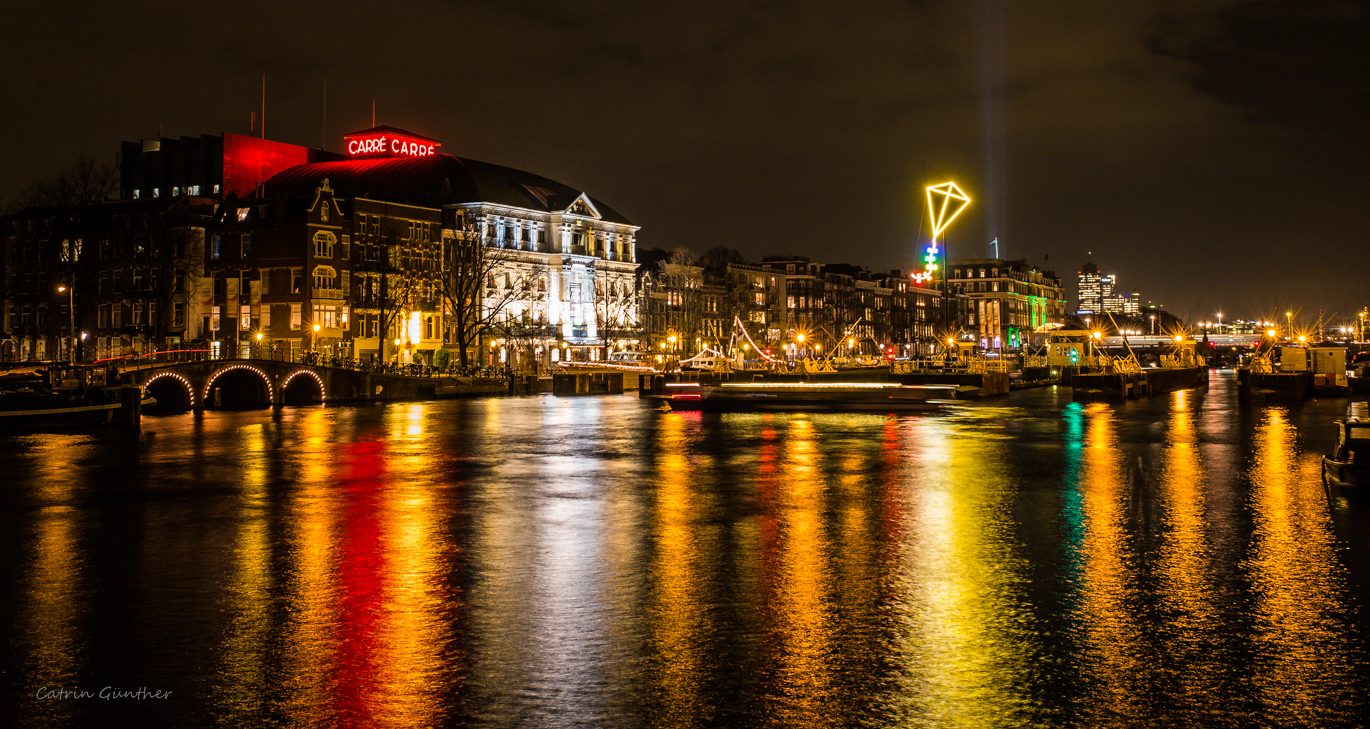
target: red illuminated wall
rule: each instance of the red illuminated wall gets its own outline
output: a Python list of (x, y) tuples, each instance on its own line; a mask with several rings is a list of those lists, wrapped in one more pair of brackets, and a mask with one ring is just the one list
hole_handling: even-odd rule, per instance
[(241, 197), (253, 196), (257, 186), (277, 173), (291, 167), (309, 163), (309, 150), (305, 147), (224, 132), (223, 138), (223, 182), (225, 194), (233, 193)]

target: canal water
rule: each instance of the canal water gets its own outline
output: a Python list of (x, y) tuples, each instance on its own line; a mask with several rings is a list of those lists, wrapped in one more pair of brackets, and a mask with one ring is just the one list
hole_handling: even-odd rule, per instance
[(944, 413), (894, 417), (867, 415), (671, 414), (633, 397), (538, 397), (209, 413), (146, 418), (142, 433), (5, 436), (0, 446), (0, 726), (639, 727), (738, 726), (1363, 726), (1370, 690), (1366, 621), (1370, 587), (1370, 500), (1327, 499), (1318, 472), (1347, 400), (1240, 406), (1230, 373), (1215, 373), (1212, 387), (1122, 404), (1073, 404), (1068, 389), (1038, 389)]

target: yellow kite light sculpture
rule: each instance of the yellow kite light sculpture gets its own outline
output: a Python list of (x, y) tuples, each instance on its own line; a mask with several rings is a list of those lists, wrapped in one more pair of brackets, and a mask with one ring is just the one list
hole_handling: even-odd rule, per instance
[(919, 284), (933, 279), (938, 268), (938, 253), (937, 240), (950, 224), (970, 204), (970, 198), (953, 181), (927, 187), (926, 191), (932, 226), (932, 235), (930, 244), (926, 250), (924, 270), (913, 275), (915, 282)]

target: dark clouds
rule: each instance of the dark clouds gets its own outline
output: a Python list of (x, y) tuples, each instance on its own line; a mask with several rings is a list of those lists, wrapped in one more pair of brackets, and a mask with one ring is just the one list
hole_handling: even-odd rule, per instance
[(1366, 303), (1361, 274), (1370, 262), (1364, 203), (1366, 64), (1356, 62), (1367, 35), (1366, 3), (1278, 2), (886, 2), (868, 0), (838, 3), (414, 2), (124, 6), (51, 3), (20, 8), (0, 37), (6, 136), (17, 141), (0, 152), (0, 189), (63, 165), (80, 152), (111, 155), (119, 140), (168, 135), (245, 131), (264, 70), (268, 76), (267, 133), (275, 139), (318, 146), (324, 138), (324, 75), (328, 78), (327, 142), (336, 149), (341, 133), (369, 125), (371, 100), (378, 101), (381, 121), (441, 138), (444, 151), (528, 169), (588, 189), (642, 225), (644, 245), (739, 248), (747, 254), (796, 253), (884, 268), (912, 266), (924, 184), (955, 178), (978, 202), (951, 231), (951, 255), (988, 254), (987, 241), (998, 235), (1008, 256), (1043, 260), (1070, 277), (1088, 252), (1124, 284), (1184, 315), (1204, 316), (1221, 305), (1230, 316), (1266, 314), (1274, 302), (1349, 311)]

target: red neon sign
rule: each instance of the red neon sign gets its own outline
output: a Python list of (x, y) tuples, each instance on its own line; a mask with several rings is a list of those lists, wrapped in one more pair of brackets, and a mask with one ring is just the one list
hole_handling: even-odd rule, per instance
[(440, 142), (385, 127), (379, 127), (346, 136), (348, 154), (354, 156), (427, 156), (436, 154), (436, 147), (440, 146)]

